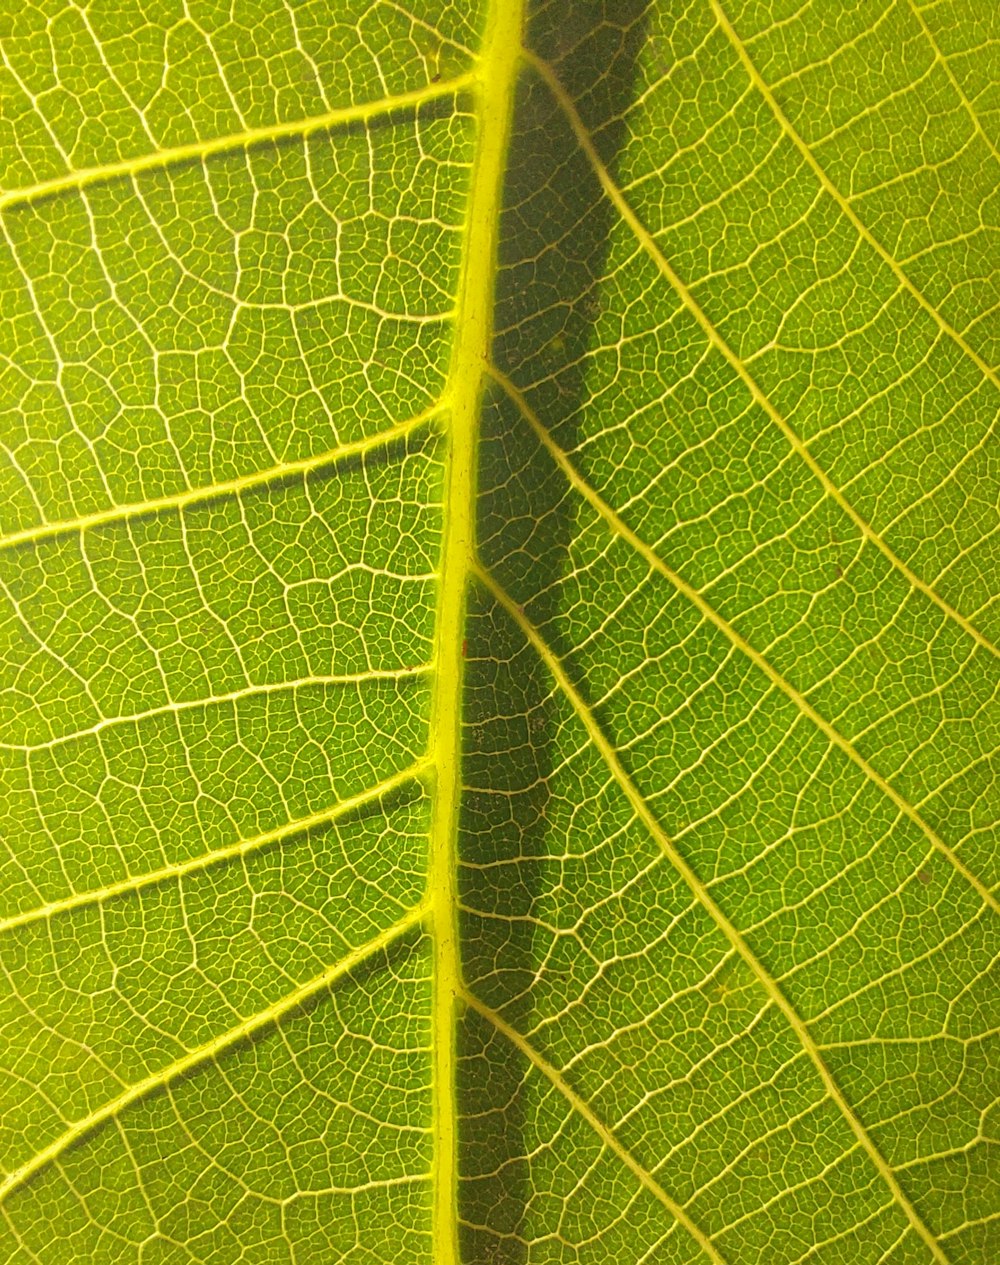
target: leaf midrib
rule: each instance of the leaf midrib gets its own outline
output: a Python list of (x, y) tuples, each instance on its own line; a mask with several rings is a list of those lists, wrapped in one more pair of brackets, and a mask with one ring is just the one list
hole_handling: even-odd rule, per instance
[[(430, 412), (440, 413), (446, 399), (452, 413), (446, 436), (449, 446), (442, 574), (437, 621), (437, 684), (433, 712), (446, 739), (436, 742), (432, 727), (433, 759), (438, 769), (431, 883), (427, 910), (440, 965), (447, 959), (444, 972), (435, 971), (436, 1045), (451, 1045), (451, 1063), (435, 1062), (435, 1172), (441, 1186), (436, 1225), (449, 1225), (449, 1241), (453, 1241), (457, 1219), (454, 1204), (457, 1179), (453, 1055), (455, 1000), (461, 989), (457, 943), (454, 936), (455, 884), (461, 709), (464, 667), (461, 649), (465, 594), (473, 556), (472, 527), (475, 499), (475, 459), (484, 363), (488, 351), (492, 324), (495, 244), (478, 258), (488, 262), (470, 268), (477, 223), (484, 221), (494, 238), (499, 218), (499, 192), (507, 139), (498, 144), (499, 162), (495, 169), (483, 162), (481, 137), (473, 170), (470, 216), (472, 227), (466, 238), (466, 259), (456, 319), (456, 339), (452, 375), (446, 395)], [(130, 162), (78, 172), (63, 179), (0, 195), (0, 210), (92, 182), (123, 177), (171, 163), (204, 159), (210, 155), (287, 137), (302, 136), (347, 122), (366, 119), (471, 88), (476, 98), (479, 129), (483, 131), (491, 100), (502, 98), (509, 111), (516, 77), (516, 51), (507, 78), (496, 73), (500, 60), (496, 32), (520, 7), (520, 0), (493, 0), (489, 22), (493, 32), (477, 70), (448, 82), (362, 106), (347, 108), (300, 122), (228, 137), (200, 146), (166, 151)], [(425, 909), (421, 905), (370, 943), (274, 1005), (262, 1021), (258, 1015), (212, 1042), (212, 1050), (200, 1049), (201, 1058), (210, 1058), (295, 1007), (355, 963), (424, 919)], [(515, 1044), (567, 1097), (634, 1173), (641, 1167), (620, 1144), (605, 1137), (606, 1128), (574, 1092), (521, 1038)], [(47, 525), (0, 541), (0, 546), (90, 525), (136, 514), (157, 512), (165, 501), (176, 503), (179, 498), (162, 498), (157, 502), (125, 507), (72, 522)], [(151, 1076), (101, 1110), (103, 1119), (155, 1086)], [(184, 503), (240, 489), (220, 486), (179, 494)], [(244, 486), (266, 482), (294, 471), (274, 468), (237, 482)], [(445, 1255), (435, 1233), (436, 1262), (458, 1265), (457, 1246)], [(161, 1084), (185, 1070), (191, 1054), (159, 1075)], [(490, 295), (479, 321), (468, 319), (477, 296)], [(498, 1026), (504, 1022), (466, 994), (469, 1003)], [(699, 1231), (694, 1235), (714, 1261), (721, 1259)], [(356, 797), (359, 802), (383, 793), (388, 782)], [(476, 188), (492, 213), (477, 216)], [(408, 431), (427, 417), (423, 415), (392, 429)], [(328, 453), (310, 461), (326, 465), (340, 456)], [(296, 822), (280, 829), (284, 835), (303, 828)], [(197, 863), (197, 868), (221, 858), (221, 852)], [(363, 442), (371, 447), (384, 441), (381, 434)], [(48, 1158), (43, 1151), (33, 1162), (33, 1170)], [(166, 877), (158, 873), (143, 880), (142, 885)], [(415, 775), (412, 769), (396, 776), (400, 781)], [(451, 1114), (451, 1121), (442, 1129), (442, 1112)], [(242, 843), (226, 850), (231, 855), (248, 845)], [(447, 1007), (448, 1025), (437, 1024)], [(75, 1141), (75, 1131), (62, 1145)], [(510, 1040), (521, 1036), (510, 1029)], [(451, 1160), (442, 1152), (451, 1147)], [(690, 1231), (688, 1219), (678, 1217)]]
[(457, 1100), (457, 1018), (462, 985), (458, 923), (458, 836), (462, 783), (462, 706), (464, 690), (466, 595), (475, 546), (478, 445), (485, 365), (491, 354), (500, 211), (522, 37), (524, 0), (492, 0), (487, 12), (483, 42), (475, 76), (476, 132), (455, 316), (455, 331), (447, 393), (449, 403), (442, 533), (442, 551), (435, 637), (436, 677), (431, 700), (429, 745), (436, 773), (429, 854), (428, 892), (429, 926), (433, 949), (432, 1006), (432, 1102), (434, 1146), (432, 1178), (432, 1237), (435, 1265), (460, 1265), (458, 1233), (459, 1129)]

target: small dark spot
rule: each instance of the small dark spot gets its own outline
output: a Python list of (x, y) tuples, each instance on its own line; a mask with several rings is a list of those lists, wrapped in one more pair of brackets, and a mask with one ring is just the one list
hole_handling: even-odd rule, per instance
[(430, 83), (437, 83), (441, 81), (441, 74), (436, 72), (431, 78)]
[(591, 320), (595, 319), (601, 315), (603, 311), (603, 301), (601, 295), (596, 290), (592, 290), (590, 293), (583, 297), (582, 304), (582, 309), (586, 317)]
[(918, 880), (925, 885), (931, 883), (931, 875), (929, 871), (925, 869), (921, 869), (917, 874)]

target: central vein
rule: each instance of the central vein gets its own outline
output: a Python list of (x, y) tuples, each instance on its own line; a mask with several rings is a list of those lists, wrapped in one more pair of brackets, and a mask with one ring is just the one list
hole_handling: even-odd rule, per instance
[(478, 432), (484, 372), (491, 348), (499, 214), (521, 39), (523, 0), (492, 0), (475, 86), (477, 134), (458, 298), (449, 391), (450, 406), (441, 577), (436, 636), (437, 677), (431, 716), (431, 751), (436, 769), (436, 793), (431, 837), (429, 918), (434, 947), (433, 1030), (434, 1171), (433, 1252), (434, 1265), (459, 1265), (457, 1224), (458, 1130), (456, 1103), (456, 1018), (461, 979), (457, 919), (457, 846), (461, 785), (462, 713), (466, 592), (475, 546), (475, 512)]

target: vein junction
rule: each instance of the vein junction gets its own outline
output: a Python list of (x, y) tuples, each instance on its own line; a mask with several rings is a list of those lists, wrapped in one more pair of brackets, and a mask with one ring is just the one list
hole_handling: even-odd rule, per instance
[[(480, 425), (489, 401), (484, 399), (484, 375), (504, 391), (542, 448), (612, 538), (612, 545), (585, 545), (599, 556), (624, 544), (629, 559), (621, 574), (629, 574), (633, 554), (698, 612), (698, 631), (682, 633), (673, 648), (697, 641), (702, 620), (719, 632), (733, 652), (719, 666), (711, 662), (691, 698), (672, 711), (658, 693), (648, 709), (658, 713), (649, 724), (666, 727), (688, 704), (699, 705), (734, 659), (746, 659), (798, 711), (786, 739), (813, 728), (851, 764), (863, 785), (850, 803), (862, 802), (873, 823), (880, 811), (865, 797), (871, 788), (892, 805), (892, 820), (868, 851), (849, 865), (861, 865), (888, 838), (895, 843), (896, 818), (905, 818), (960, 881), (947, 886), (947, 897), (961, 907), (955, 940), (972, 922), (965, 916), (970, 897), (979, 906), (997, 909), (990, 891), (920, 810), (828, 719), (808, 691), (800, 690), (718, 609), (707, 592), (685, 580), (682, 565), (674, 568), (668, 546), (630, 527), (632, 504), (620, 508), (614, 495), (602, 495), (581, 472), (586, 464), (571, 447), (563, 450), (554, 431), (531, 406), (530, 395), (492, 363), (498, 220), (520, 60), (531, 66), (558, 102), (610, 202), (649, 259), (694, 317), (709, 344), (732, 368), (754, 403), (785, 438), (790, 451), (899, 577), (924, 596), (976, 649), (995, 655), (996, 649), (972, 623), (897, 556), (830, 478), (751, 373), (748, 364), (716, 329), (600, 158), (575, 105), (547, 63), (520, 49), (520, 4), (494, 0), (486, 44), (479, 66), (469, 73), (382, 100), (316, 115), (315, 119), (248, 130), (212, 141), (85, 170), (0, 194), (0, 213), (14, 227), (22, 213), (36, 210), (42, 218), (50, 200), (75, 190), (96, 252), (107, 226), (100, 221), (102, 200), (115, 198), (119, 182), (134, 194), (141, 215), (132, 227), (138, 239), (152, 226), (159, 247), (177, 264), (179, 287), (195, 275), (195, 263), (176, 252), (151, 173), (170, 167), (181, 179), (185, 167), (204, 163), (210, 157), (254, 151), (254, 161), (280, 142), (341, 128), (347, 153), (357, 125), (407, 116), (417, 137), (411, 169), (401, 165), (400, 185), (410, 189), (429, 161), (437, 162), (443, 188), (462, 165), (447, 158), (440, 113), (429, 107), (448, 98), (472, 106), (477, 132), (468, 211), (443, 204), (429, 212), (415, 199), (389, 217), (378, 200), (378, 129), (356, 129), (363, 140), (351, 153), (359, 171), (370, 160), (371, 168), (359, 182), (372, 209), (353, 221), (347, 210), (319, 222), (322, 231), (336, 235), (336, 256), (361, 258), (374, 245), (386, 266), (369, 278), (376, 300), (350, 293), (350, 278), (338, 273), (327, 280), (344, 312), (341, 333), (364, 368), (364, 390), (393, 399), (392, 415), (409, 419), (296, 459), (282, 459), (285, 449), (265, 434), (259, 447), (258, 470), (234, 477), (187, 476), (189, 458), (174, 442), (183, 492), (117, 499), (105, 478), (105, 509), (51, 516), (36, 495), (37, 524), (11, 532), (0, 540), (12, 576), (7, 593), (18, 616), (17, 634), (32, 642), (33, 661), (52, 671), (56, 701), (44, 723), (2, 744), (32, 814), (44, 795), (65, 799), (72, 830), (78, 820), (93, 839), (92, 807), (99, 813), (124, 811), (143, 839), (157, 834), (142, 817), (159, 762), (173, 773), (160, 798), (180, 817), (189, 810), (188, 826), (204, 820), (216, 829), (219, 796), (241, 807), (267, 798), (267, 811), (286, 823), (274, 829), (228, 830), (231, 841), (185, 859), (82, 888), (73, 856), (64, 856), (55, 830), (42, 831), (40, 848), (61, 868), (64, 888), (71, 894), (46, 900), (36, 888), (0, 926), (9, 935), (59, 943), (65, 915), (78, 914), (79, 926), (100, 925), (101, 943), (129, 903), (120, 898), (147, 891), (142, 912), (177, 908), (179, 936), (191, 958), (190, 973), (221, 994), (232, 983), (203, 965), (211, 946), (199, 942), (199, 890), (210, 904), (216, 882), (220, 906), (227, 892), (222, 877), (273, 853), (286, 903), (278, 921), (296, 929), (289, 937), (305, 937), (295, 920), (302, 904), (301, 887), (296, 887), (296, 848), (281, 848), (309, 831), (335, 825), (359, 830), (356, 852), (343, 865), (344, 882), (362, 903), (383, 884), (381, 918), (390, 922), (286, 995), (209, 1040), (195, 1044), (160, 1070), (140, 1078), (99, 1107), (76, 1118), (64, 1117), (59, 1135), (6, 1177), (0, 1195), (9, 1197), (48, 1166), (60, 1164), (74, 1143), (115, 1119), (131, 1105), (172, 1087), (192, 1072), (221, 1062), (235, 1046), (250, 1045), (258, 1034), (273, 1029), (350, 973), (382, 953), (386, 961), (385, 977), (398, 978), (403, 970), (388, 951), (420, 928), (426, 931), (434, 961), (428, 1036), (432, 1069), (432, 1149), (413, 1158), (414, 1171), (430, 1155), (435, 1265), (458, 1265), (460, 1208), (458, 1054), (454, 1035), (467, 1005), (497, 1031), (588, 1125), (603, 1147), (695, 1243), (703, 1257), (719, 1263), (727, 1258), (713, 1227), (702, 1219), (696, 1197), (677, 1198), (659, 1165), (643, 1165), (625, 1140), (634, 1121), (655, 1123), (661, 1084), (629, 1105), (618, 1117), (588, 1099), (590, 1068), (620, 1037), (635, 1040), (635, 1057), (610, 1055), (620, 1060), (600, 1090), (610, 1099), (616, 1081), (626, 1082), (647, 1055), (653, 1065), (658, 1049), (640, 1051), (642, 1029), (653, 1030), (672, 1011), (706, 994), (711, 1003), (691, 1031), (707, 1028), (740, 990), (727, 983), (728, 972), (746, 968), (751, 986), (766, 998), (740, 1032), (720, 1041), (695, 1069), (678, 1078), (677, 1091), (685, 1091), (698, 1074), (709, 1075), (716, 1054), (726, 1055), (764, 1028), (770, 1012), (779, 1012), (801, 1046), (771, 1079), (738, 1093), (691, 1135), (707, 1134), (730, 1111), (738, 1110), (780, 1081), (780, 1073), (798, 1058), (810, 1066), (824, 1102), (832, 1103), (847, 1131), (849, 1142), (831, 1165), (857, 1151), (874, 1172), (903, 1223), (901, 1234), (916, 1236), (935, 1260), (944, 1261), (943, 1236), (935, 1236), (898, 1173), (921, 1165), (924, 1157), (892, 1164), (875, 1132), (852, 1106), (856, 1099), (839, 1083), (834, 1061), (840, 1051), (866, 1043), (838, 1039), (828, 1011), (805, 1018), (794, 1001), (799, 978), (834, 950), (825, 945), (787, 971), (775, 971), (754, 950), (743, 924), (725, 913), (723, 894), (729, 878), (749, 876), (747, 886), (785, 841), (779, 836), (760, 856), (749, 856), (734, 874), (716, 874), (710, 882), (688, 861), (688, 847), (703, 850), (698, 819), (686, 825), (683, 849), (662, 824), (660, 788), (646, 796), (635, 771), (646, 734), (640, 729), (615, 744), (614, 703), (631, 676), (625, 672), (595, 704), (577, 682), (593, 646), (614, 639), (618, 609), (608, 614), (598, 629), (588, 629), (569, 647), (558, 645), (545, 620), (535, 622), (532, 604), (549, 596), (506, 586), (506, 559), (487, 565), (476, 542)], [(468, 735), (461, 725), (468, 685), (467, 654), (489, 660), (491, 648), (468, 646), (470, 579), (504, 612), (548, 671), (638, 822), (691, 893), (682, 910), (645, 909), (657, 922), (657, 936), (679, 928), (680, 944), (694, 907), (706, 912), (725, 943), (725, 953), (705, 979), (675, 989), (653, 1014), (643, 1012), (610, 1035), (599, 1034), (570, 1058), (559, 1062), (559, 1024), (568, 1014), (580, 1015), (616, 967), (646, 957), (653, 963), (654, 941), (635, 952), (600, 943), (600, 917), (648, 881), (653, 891), (660, 856), (596, 901), (566, 928), (556, 912), (537, 913), (534, 900), (527, 914), (493, 913), (508, 925), (512, 942), (520, 926), (529, 927), (533, 952), (533, 986), (540, 996), (555, 995), (561, 978), (589, 971), (580, 999), (515, 1023), (498, 1008), (488, 1005), (477, 985), (463, 978), (458, 919), (458, 854), (462, 797), (470, 793), (462, 773)], [(256, 321), (277, 321), (291, 358), (307, 366), (302, 380), (282, 398), (296, 407), (323, 397), (318, 365), (307, 353), (315, 320), (327, 320), (326, 300), (286, 284), (263, 299), (240, 290), (245, 277), (204, 286), (212, 301), (233, 302), (218, 346), (226, 353), (205, 366), (199, 364), (198, 379), (206, 385), (235, 372), (233, 400), (246, 405), (252, 394), (251, 376), (238, 363), (239, 340)], [(130, 675), (153, 683), (161, 698), (172, 698), (169, 682), (178, 673), (176, 644), (209, 646), (197, 663), (196, 655), (183, 665), (203, 682), (202, 694), (188, 702), (110, 709), (104, 704), (108, 666), (86, 639), (87, 619), (105, 627), (132, 655)], [(626, 828), (597, 822), (591, 830), (579, 823), (599, 797), (582, 777), (572, 807), (575, 835), (548, 859), (570, 907), (576, 896), (573, 877), (599, 868), (601, 855), (620, 844), (614, 873), (628, 873), (628, 849), (635, 845)], [(18, 569), (42, 546), (63, 566), (67, 537), (86, 577), (85, 590), (65, 604), (70, 611), (77, 602), (88, 618), (52, 619)], [(135, 594), (121, 578), (136, 575), (135, 556), (166, 538), (173, 549), (164, 571), (190, 569), (192, 591), (176, 597), (170, 638), (146, 616), (157, 600), (157, 587)], [(418, 902), (389, 883), (417, 867), (406, 849), (428, 821), (394, 813), (397, 797), (426, 787), (431, 802), (429, 886)], [(420, 376), (432, 358), (428, 346), (442, 329), (454, 328), (451, 356), (436, 403), (396, 408), (399, 399), (421, 399), (407, 375)], [(412, 311), (393, 293), (393, 267), (405, 255), (406, 232), (426, 230), (435, 234), (413, 285), (420, 290)], [(384, 654), (388, 667), (336, 663), (337, 639), (324, 638), (330, 628), (352, 628), (375, 612), (366, 647)], [(543, 784), (574, 776), (581, 753), (560, 751), (558, 767), (541, 774), (529, 790), (543, 805), (538, 817), (556, 813), (559, 795)], [(46, 327), (44, 336), (58, 366), (51, 384), (72, 418), (74, 433), (83, 431), (73, 411), (73, 371), (57, 337)], [(83, 806), (57, 781), (72, 760), (98, 771), (94, 804)], [(419, 513), (442, 497), (431, 466), (444, 452), (443, 543), (436, 557), (433, 531), (423, 530)], [(333, 786), (347, 761), (356, 760), (348, 784), (370, 788), (333, 800), (319, 799), (333, 806), (304, 812), (302, 805), (316, 802), (316, 785)], [(765, 771), (773, 753), (762, 756), (760, 769), (728, 797), (698, 811), (727, 831), (726, 813)], [(448, 240), (463, 240), (456, 304), (443, 282), (435, 288)], [(246, 924), (260, 938), (262, 958), (273, 953), (259, 927), (275, 894), (246, 885), (252, 896)], [(299, 674), (269, 685), (261, 664), (267, 665), (272, 640), (290, 658), (301, 660)], [(815, 791), (818, 799), (827, 793), (825, 754), (796, 788), (796, 814)], [(150, 768), (131, 749), (123, 735), (139, 724), (158, 727)], [(359, 222), (391, 218), (404, 227), (398, 239), (360, 236), (341, 246)], [(302, 183), (309, 187), (292, 221), (308, 225), (317, 205), (322, 202), (312, 170)], [(98, 719), (71, 732), (51, 728), (69, 705)], [(388, 349), (405, 323), (413, 340), (401, 356), (402, 370), (389, 372)], [(525, 719), (526, 748), (547, 738), (545, 708)], [(25, 291), (40, 326), (45, 327), (43, 285), (29, 276)], [(279, 612), (267, 630), (247, 618), (262, 598)], [(155, 350), (158, 391), (171, 380), (173, 354)], [(58, 1028), (42, 1000), (31, 1017), (46, 1040)], [(295, 510), (278, 496), (260, 508), (267, 498), (247, 495), (295, 484)], [(528, 864), (528, 855), (483, 861), (482, 874)], [(712, 769), (713, 743), (706, 742), (694, 765), (724, 784), (724, 777)], [(258, 752), (249, 733), (255, 726), (274, 730), (275, 746)], [(355, 712), (336, 711), (338, 687), (357, 687)], [(755, 1145), (750, 1141), (703, 1189), (712, 1191)], [(422, 717), (430, 712), (430, 742), (427, 752), (414, 759)], [(392, 857), (394, 865), (372, 873), (362, 863), (373, 852)], [(558, 953), (569, 943), (580, 943), (584, 958), (568, 967)], [(878, 913), (890, 901), (912, 895), (895, 886), (865, 912)], [(658, 611), (638, 638), (649, 661)], [(380, 1053), (392, 1044), (387, 1037), (365, 1031), (362, 1042)], [(875, 985), (861, 984), (829, 1009), (844, 1009)], [(804, 910), (818, 893), (784, 902), (779, 912)], [(569, 586), (584, 583), (587, 563), (558, 578)], [(889, 987), (896, 976), (903, 976), (913, 963), (887, 971), (875, 983)], [(751, 721), (762, 715), (771, 697), (752, 695)], [(764, 788), (762, 800), (769, 812), (786, 791)], [(11, 226), (7, 241), (13, 258), (25, 250)], [(383, 322), (391, 334), (367, 339), (371, 321)], [(942, 1033), (927, 1032), (919, 1038), (934, 1053)], [(102, 818), (98, 839), (101, 844), (118, 833)], [(358, 755), (371, 750), (389, 755), (377, 766)], [(103, 280), (116, 300), (121, 283), (107, 272)], [(370, 1109), (364, 1125), (359, 1110), (351, 1128), (364, 1129), (378, 1113)], [(619, 914), (614, 938), (624, 935), (629, 919)], [(687, 1139), (676, 1142), (665, 1158), (683, 1154)], [(393, 548), (402, 539), (413, 543), (413, 556)], [(352, 525), (365, 522), (361, 539), (351, 544)], [(792, 817), (788, 839), (806, 831)], [(343, 746), (334, 748), (328, 738), (347, 731)], [(567, 627), (582, 617), (578, 608), (568, 610)], [(363, 833), (373, 820), (381, 822), (378, 836)], [(105, 862), (101, 848), (90, 846), (99, 868)], [(405, 992), (391, 995), (402, 1015)], [(306, 1055), (290, 1043), (291, 1063)], [(794, 887), (795, 873), (773, 881)], [(13, 693), (32, 686), (29, 672)], [(487, 917), (471, 903), (463, 913)], [(853, 928), (841, 933), (841, 944), (849, 944)], [(131, 874), (124, 850), (120, 872)], [(561, 355), (558, 336), (548, 353)], [(921, 870), (913, 883), (932, 882)], [(724, 21), (723, 9), (713, 1), (713, 12)], [(805, 1119), (817, 1104), (811, 1101), (801, 1114)], [(510, 836), (517, 834), (511, 805)], [(79, 642), (91, 659), (78, 658)], [(229, 592), (244, 584), (238, 601)], [(221, 198), (220, 187), (211, 186), (212, 198)], [(385, 507), (385, 519), (377, 521), (378, 506)], [(104, 991), (115, 992), (118, 974)], [(755, 932), (766, 920), (748, 923)]]

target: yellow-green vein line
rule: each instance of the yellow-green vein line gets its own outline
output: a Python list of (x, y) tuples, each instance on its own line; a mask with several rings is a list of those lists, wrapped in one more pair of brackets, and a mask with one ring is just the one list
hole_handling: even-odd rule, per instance
[(412, 110), (426, 103), (457, 94), (472, 86), (475, 76), (470, 72), (451, 79), (374, 101), (341, 107), (309, 118), (268, 125), (212, 139), (169, 148), (95, 167), (85, 168), (32, 185), (0, 192), (0, 213), (13, 206), (29, 203), (66, 191), (120, 179), (129, 179), (144, 173), (187, 162), (201, 162), (213, 156), (289, 139), (306, 138), (316, 133)]
[(466, 990), (463, 994), (464, 1001), (510, 1042), (553, 1086), (568, 1102), (576, 1114), (586, 1121), (603, 1143), (632, 1173), (638, 1180), (692, 1237), (707, 1257), (716, 1265), (725, 1265), (724, 1259), (712, 1243), (708, 1235), (695, 1223), (682, 1206), (669, 1195), (651, 1173), (636, 1159), (569, 1084), (558, 1070), (549, 1063), (524, 1037), (498, 1014)]
[(779, 125), (809, 166), (824, 189), (848, 218), (858, 233), (888, 266), (898, 282), (932, 318), (942, 331), (964, 351), (990, 381), (1000, 388), (1000, 376), (968, 343), (960, 332), (949, 323), (909, 278), (901, 266), (871, 232), (852, 207), (850, 200), (841, 193), (813, 154), (809, 145), (795, 128), (776, 100), (773, 93), (760, 74), (718, 0), (709, 0), (716, 21), (734, 48), (751, 82), (764, 99)]
[(358, 458), (402, 440), (443, 412), (448, 402), (444, 399), (413, 417), (377, 433), (300, 460), (282, 463), (240, 477), (147, 500), (111, 507), (74, 518), (44, 523), (0, 536), (0, 551), (59, 536), (77, 533), (118, 522), (175, 510), (182, 512), (193, 505), (233, 496), (287, 479), (306, 475)]
[(524, 53), (525, 58), (545, 82), (562, 108), (604, 191), (636, 238), (639, 244), (673, 288), (699, 324), (710, 342), (740, 377), (753, 399), (779, 428), (791, 447), (804, 462), (827, 494), (848, 516), (866, 540), (879, 550), (913, 587), (922, 593), (988, 652), (1000, 658), (1000, 651), (966, 618), (912, 571), (851, 504), (818, 463), (797, 433), (777, 410), (740, 358), (723, 338), (664, 255), (651, 234), (638, 218), (601, 159), (571, 99), (549, 66), (532, 54)]
[(569, 678), (560, 661), (514, 601), (482, 567), (477, 565), (475, 575), (520, 629), (564, 694), (636, 815), (732, 946), (748, 965), (767, 995), (781, 1011), (816, 1069), (827, 1095), (836, 1105), (914, 1229), (928, 1247), (939, 1265), (948, 1265), (947, 1257), (903, 1190), (894, 1173), (841, 1092), (806, 1024), (732, 922), (726, 916), (695, 872), (676, 848), (630, 778), (590, 709)]
[(60, 1135), (12, 1172), (0, 1184), (0, 1202), (24, 1186), (40, 1171), (57, 1160), (70, 1147), (136, 1102), (214, 1060), (266, 1028), (273, 1026), (323, 992), (359, 965), (386, 948), (420, 923), (426, 915), (426, 908), (422, 903), (389, 927), (268, 1007), (146, 1077), (65, 1129)]
[(44, 742), (30, 743), (12, 743), (0, 740), (0, 750), (30, 754), (50, 750), (87, 737), (93, 737), (121, 725), (136, 725), (165, 716), (175, 716), (198, 710), (238, 703), (250, 699), (286, 694), (304, 689), (362, 685), (371, 682), (405, 681), (416, 679), (430, 671), (429, 664), (416, 664), (397, 668), (373, 669), (351, 673), (309, 676), (283, 681), (250, 685), (226, 693), (176, 702), (170, 702), (139, 712), (106, 717), (88, 726), (57, 735)]
[(513, 382), (492, 365), (489, 374), (510, 397), (572, 486), (591, 506), (611, 530), (629, 544), (653, 570), (665, 578), (769, 678), (826, 737), (830, 743), (842, 751), (892, 802), (898, 810), (918, 827), (928, 840), (966, 880), (988, 907), (1000, 914), (1000, 904), (979, 878), (965, 866), (953, 850), (933, 829), (920, 814), (803, 695), (694, 588), (660, 558), (656, 551), (638, 536), (576, 470), (566, 453), (561, 449)]
[(423, 759), (406, 769), (355, 795), (344, 798), (331, 808), (294, 819), (274, 829), (144, 873), (58, 899), (0, 920), (0, 934), (87, 906), (104, 903), (118, 897), (135, 893), (155, 885), (176, 880), (235, 858), (241, 858), (271, 845), (304, 833), (313, 828), (330, 824), (386, 796), (395, 790), (419, 779), (429, 766)]
[(455, 331), (448, 390), (450, 406), (440, 587), (436, 624), (436, 678), (431, 707), (430, 750), (436, 774), (429, 861), (429, 916), (434, 948), (432, 1011), (433, 1122), (434, 1148), (432, 1230), (435, 1265), (460, 1265), (458, 1242), (458, 1124), (456, 1104), (456, 1010), (461, 978), (457, 917), (457, 840), (461, 794), (462, 708), (464, 677), (464, 629), (469, 568), (474, 554), (477, 456), (484, 366), (491, 350), (499, 213), (521, 40), (523, 0), (492, 0), (476, 75), (476, 140), (456, 308)]
[(982, 1216), (966, 1220), (961, 1223), (952, 1227), (942, 1235), (942, 1239), (950, 1239), (962, 1234), (967, 1234), (970, 1229), (988, 1227), (1000, 1220), (1000, 1212), (987, 1213)]
[(935, 61), (939, 62), (960, 101), (974, 128), (995, 158), (1000, 159), (1000, 153), (985, 131), (971, 102), (952, 70), (948, 60), (927, 24), (919, 7), (913, 0), (908, 0), (909, 7), (921, 29), (933, 52)]

